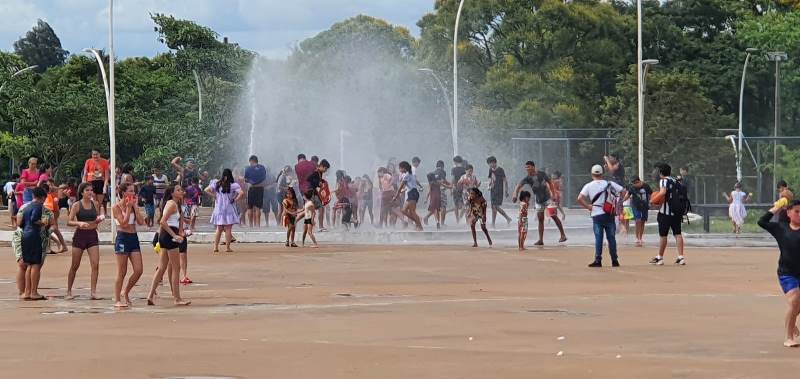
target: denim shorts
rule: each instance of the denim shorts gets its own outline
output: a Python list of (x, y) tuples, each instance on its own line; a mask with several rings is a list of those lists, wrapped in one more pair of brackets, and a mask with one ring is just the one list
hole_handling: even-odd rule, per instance
[(779, 281), (781, 286), (784, 293), (785, 294), (795, 289), (800, 288), (800, 278), (793, 276), (779, 275)]
[(141, 252), (138, 235), (136, 233), (132, 233), (118, 232), (117, 237), (115, 241), (114, 250), (116, 254), (127, 255), (131, 254), (133, 252)]
[(144, 206), (145, 211), (147, 219), (148, 218), (153, 219), (155, 215), (155, 204), (151, 204), (145, 203)]

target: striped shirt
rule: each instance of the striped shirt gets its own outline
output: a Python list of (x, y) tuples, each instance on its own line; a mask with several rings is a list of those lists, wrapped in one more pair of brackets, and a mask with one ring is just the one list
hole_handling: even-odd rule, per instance
[(659, 210), (659, 214), (663, 214), (669, 216), (673, 216), (672, 210), (669, 205), (671, 195), (671, 191), (675, 183), (675, 178), (670, 177), (660, 179), (659, 183), (659, 187), (663, 189), (664, 188), (666, 189), (666, 193), (664, 202), (661, 206)]

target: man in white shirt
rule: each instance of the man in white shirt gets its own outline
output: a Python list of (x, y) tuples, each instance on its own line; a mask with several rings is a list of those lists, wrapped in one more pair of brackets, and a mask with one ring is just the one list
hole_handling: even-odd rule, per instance
[(9, 181), (4, 184), (3, 191), (3, 195), (7, 200), (8, 210), (10, 217), (10, 222), (9, 226), (15, 229), (17, 226), (16, 213), (16, 205), (15, 188), (19, 179), (19, 174), (13, 174)]
[[(616, 225), (614, 215), (615, 205), (616, 199), (624, 189), (616, 183), (607, 181), (603, 179), (603, 168), (599, 165), (594, 165), (591, 170), (593, 180), (585, 185), (578, 196), (577, 202), (589, 211), (593, 221), (593, 229), (595, 237), (595, 258), (593, 263), (589, 264), (589, 267), (602, 267), (603, 234), (605, 233), (609, 246), (609, 251), (612, 261), (612, 267), (619, 267), (616, 241), (615, 237), (616, 233)], [(608, 202), (608, 206), (603, 206)]]

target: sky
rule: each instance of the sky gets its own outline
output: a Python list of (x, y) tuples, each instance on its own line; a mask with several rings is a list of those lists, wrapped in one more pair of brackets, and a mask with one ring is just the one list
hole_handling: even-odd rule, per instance
[[(420, 36), (416, 23), (423, 15), (432, 11), (435, 0), (114, 0), (115, 52), (118, 57), (151, 56), (167, 50), (158, 40), (148, 13), (166, 13), (182, 19), (188, 19), (209, 27), (242, 47), (271, 58), (282, 58), (288, 56), (293, 45), (328, 28), (334, 23), (359, 14), (364, 14), (384, 19), (393, 24), (408, 28), (414, 36)], [(63, 47), (71, 53), (79, 53), (84, 48), (108, 48), (108, 0), (0, 0), (0, 50), (12, 51), (14, 42), (26, 33), (40, 19), (47, 21), (59, 37)]]

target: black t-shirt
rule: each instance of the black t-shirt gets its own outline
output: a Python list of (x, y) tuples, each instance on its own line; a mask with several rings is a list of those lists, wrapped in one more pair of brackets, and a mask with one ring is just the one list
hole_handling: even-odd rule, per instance
[(154, 185), (143, 185), (139, 192), (139, 195), (143, 200), (145, 204), (154, 204), (154, 195), (156, 191), (156, 189)]
[(550, 198), (546, 183), (549, 183), (550, 181), (549, 177), (542, 171), (538, 171), (534, 176), (527, 176), (520, 181), (520, 185), (528, 185), (530, 186), (537, 203), (542, 204), (546, 202)]
[(182, 180), (182, 184), (184, 188), (188, 187), (191, 183), (193, 178), (198, 177), (198, 174), (196, 170), (194, 170), (184, 169), (183, 174)]
[(434, 172), (435, 177), (436, 175), (436, 180), (441, 182), (446, 180), (446, 171), (442, 168), (437, 168)]
[(506, 175), (502, 167), (498, 167), (492, 171), (490, 168), (489, 178), (491, 179), (494, 175), (494, 180), (492, 190), (495, 191), (502, 191)]
[(309, 184), (309, 189), (312, 189), (316, 191), (316, 189), (320, 187), (320, 184), (322, 180), (322, 176), (320, 172), (317, 170), (310, 174), (307, 180)]
[(636, 188), (635, 186), (631, 185), (626, 189), (629, 194), (630, 192), (631, 200), (631, 204), (634, 209), (641, 211), (645, 211), (649, 210), (649, 203), (650, 197), (653, 192), (651, 188), (648, 184), (644, 183), (641, 188)]
[[(454, 183), (457, 183), (460, 179), (466, 172), (466, 168), (463, 166), (456, 166), (452, 168), (451, 173), (453, 180)], [(461, 193), (463, 190), (463, 188), (458, 188), (458, 186), (454, 186), (453, 191), (455, 193)]]
[(788, 222), (784, 218), (777, 222), (770, 222), (774, 215), (767, 211), (758, 221), (759, 226), (769, 232), (776, 240), (780, 250), (780, 255), (777, 272), (779, 276), (793, 276), (800, 279), (800, 230), (796, 231), (792, 230)]

